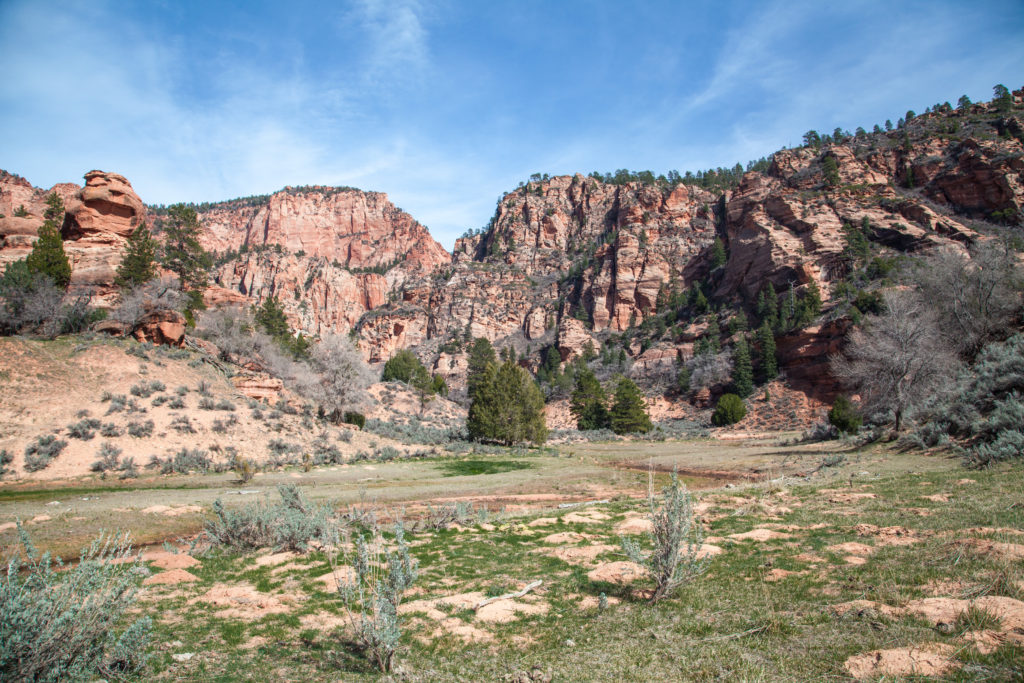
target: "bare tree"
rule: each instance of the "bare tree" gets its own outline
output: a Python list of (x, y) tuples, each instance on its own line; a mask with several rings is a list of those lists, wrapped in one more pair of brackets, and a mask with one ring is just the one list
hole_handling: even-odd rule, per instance
[(345, 336), (328, 334), (313, 348), (311, 359), (317, 379), (314, 396), (330, 418), (336, 422), (340, 422), (346, 409), (350, 409), (360, 406), (366, 400), (366, 389), (375, 380), (375, 375), (363, 359), (361, 354), (352, 342)]
[(895, 429), (899, 432), (904, 417), (908, 412), (925, 401), (948, 379), (955, 376), (958, 360), (940, 332), (936, 315), (914, 291), (890, 290), (883, 293), (884, 311), (881, 315), (869, 316), (865, 321), (865, 328), (854, 330), (849, 336), (844, 356), (831, 357), (832, 372), (852, 389), (860, 392), (861, 402), (867, 413), (877, 415), (893, 412), (895, 420)]
[(690, 372), (690, 391), (697, 391), (703, 388), (723, 384), (729, 381), (733, 368), (732, 352), (727, 349), (717, 353), (710, 353), (698, 354), (687, 362), (687, 366)]
[(993, 240), (977, 246), (970, 258), (960, 252), (949, 249), (936, 251), (921, 261), (912, 273), (912, 278), (928, 305), (935, 310), (943, 333), (964, 358), (973, 358), (987, 342), (1004, 339), (1013, 328), (1012, 324), (1021, 314), (1022, 271), (1015, 254), (1006, 244)]
[(130, 326), (134, 326), (145, 315), (155, 310), (166, 309), (179, 311), (183, 309), (186, 301), (185, 295), (181, 291), (177, 280), (169, 277), (152, 279), (123, 293), (117, 307), (111, 311), (109, 317)]

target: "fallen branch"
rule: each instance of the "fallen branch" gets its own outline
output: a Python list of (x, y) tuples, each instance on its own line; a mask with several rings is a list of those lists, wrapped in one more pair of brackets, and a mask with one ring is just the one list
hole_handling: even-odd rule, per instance
[(474, 610), (478, 610), (484, 606), (493, 602), (502, 600), (522, 597), (532, 590), (538, 587), (542, 584), (542, 580), (538, 580), (529, 584), (523, 589), (517, 592), (509, 593), (495, 597), (490, 598), (483, 600), (476, 605)]

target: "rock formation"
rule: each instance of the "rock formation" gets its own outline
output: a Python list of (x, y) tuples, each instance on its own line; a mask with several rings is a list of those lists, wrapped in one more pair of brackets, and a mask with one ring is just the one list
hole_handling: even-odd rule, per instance
[[(0, 220), (0, 265), (24, 258), (30, 252), (43, 220), (47, 195), (54, 191), (64, 200), (66, 215), (61, 231), (65, 242), (65, 249), (72, 267), (71, 293), (90, 293), (93, 305), (108, 306), (113, 303), (115, 270), (120, 263), (126, 239), (146, 216), (145, 206), (124, 177), (114, 173), (91, 171), (85, 175), (85, 187), (62, 183), (46, 191), (32, 187), (25, 179), (0, 171), (0, 211), (5, 217)], [(28, 218), (17, 218), (12, 215), (22, 205), (29, 214)]]

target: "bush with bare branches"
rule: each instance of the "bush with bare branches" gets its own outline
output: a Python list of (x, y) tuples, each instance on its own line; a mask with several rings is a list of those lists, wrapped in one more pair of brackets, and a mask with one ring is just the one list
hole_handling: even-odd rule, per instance
[(914, 292), (907, 290), (890, 290), (883, 293), (884, 312), (865, 318), (865, 326), (850, 333), (844, 355), (832, 356), (831, 363), (832, 372), (847, 385), (858, 392), (866, 414), (877, 417), (893, 415), (896, 431), (900, 430), (905, 416), (932, 396), (956, 374), (957, 358), (940, 331), (937, 314)]

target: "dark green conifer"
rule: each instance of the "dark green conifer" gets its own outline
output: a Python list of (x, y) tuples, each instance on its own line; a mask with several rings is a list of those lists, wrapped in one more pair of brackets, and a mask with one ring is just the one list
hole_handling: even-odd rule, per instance
[(638, 433), (646, 433), (652, 429), (652, 423), (646, 411), (644, 398), (636, 384), (627, 378), (621, 376), (617, 384), (612, 406), (610, 412), (610, 422), (612, 430), (617, 434)]
[(733, 351), (733, 363), (732, 386), (736, 394), (743, 398), (750, 396), (753, 391), (753, 370), (749, 346), (744, 335), (741, 335), (736, 342)]
[(157, 243), (152, 237), (146, 223), (141, 223), (127, 240), (125, 252), (117, 271), (115, 284), (124, 289), (130, 289), (149, 281), (156, 276), (156, 265)]
[(44, 223), (39, 229), (39, 236), (25, 262), (30, 272), (44, 275), (50, 278), (57, 287), (63, 290), (68, 287), (71, 277), (71, 266), (64, 249), (60, 229), (63, 223), (65, 211), (63, 202), (57, 192), (52, 192), (47, 198), (47, 208), (44, 213)]
[(575, 385), (570, 401), (571, 414), (576, 418), (577, 427), (582, 430), (592, 430), (610, 427), (610, 418), (607, 406), (607, 395), (592, 371), (584, 366), (577, 371)]

